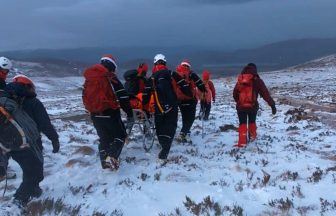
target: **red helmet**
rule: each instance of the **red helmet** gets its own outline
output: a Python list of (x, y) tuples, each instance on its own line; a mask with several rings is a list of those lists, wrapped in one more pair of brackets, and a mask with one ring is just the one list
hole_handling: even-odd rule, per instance
[(30, 85), (34, 87), (34, 85), (33, 81), (26, 76), (24, 75), (18, 75), (14, 77), (13, 80), (14, 83), (18, 83), (26, 85)]

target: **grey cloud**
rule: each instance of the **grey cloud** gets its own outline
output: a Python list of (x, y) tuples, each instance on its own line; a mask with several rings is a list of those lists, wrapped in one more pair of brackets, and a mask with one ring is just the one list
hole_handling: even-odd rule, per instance
[(55, 1), (35, 0), (12, 0), (2, 3), (1, 16), (7, 18), (5, 31), (0, 33), (0, 49), (50, 48), (92, 46), (139, 46), (143, 45), (160, 46), (183, 45), (206, 46), (230, 48), (239, 48), (255, 46), (266, 43), (293, 38), (316, 37), (336, 37), (336, 29), (328, 26), (335, 26), (336, 15), (333, 10), (336, 6), (336, 1), (332, 0), (242, 0), (215, 0), (211, 1), (199, 0), (102, 0), (59, 0)]
[(260, 0), (190, 0), (185, 2), (193, 3), (210, 4), (238, 4), (251, 2), (258, 1)]

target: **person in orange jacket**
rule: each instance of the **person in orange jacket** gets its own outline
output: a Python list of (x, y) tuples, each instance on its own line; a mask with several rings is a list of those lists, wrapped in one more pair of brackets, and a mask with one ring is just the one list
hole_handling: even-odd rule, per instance
[(233, 91), (233, 97), (236, 103), (236, 107), (239, 119), (239, 137), (238, 144), (234, 145), (237, 147), (244, 147), (247, 145), (247, 141), (254, 141), (257, 136), (257, 131), (256, 120), (257, 112), (259, 108), (258, 99), (257, 101), (259, 95), (265, 100), (272, 109), (272, 114), (275, 115), (276, 111), (275, 103), (270, 94), (265, 84), (258, 74), (257, 71), (257, 66), (253, 63), (251, 63), (246, 66), (238, 77), (238, 80)]
[(201, 104), (201, 108), (200, 112), (201, 114), (200, 118), (201, 118), (204, 120), (208, 120), (211, 109), (212, 102), (215, 102), (216, 98), (216, 91), (213, 83), (210, 79), (210, 72), (206, 70), (204, 70), (202, 74), (203, 83), (204, 83), (206, 90), (205, 92), (198, 92)]

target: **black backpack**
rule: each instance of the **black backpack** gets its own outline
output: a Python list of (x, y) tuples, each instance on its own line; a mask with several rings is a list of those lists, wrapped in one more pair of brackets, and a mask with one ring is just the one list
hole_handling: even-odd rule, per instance
[(138, 71), (136, 70), (129, 70), (124, 73), (124, 77), (125, 81), (126, 81), (124, 86), (126, 91), (127, 91), (130, 96), (134, 96), (139, 93), (139, 82)]
[(134, 69), (135, 70), (129, 70), (124, 73), (124, 78), (126, 82), (131, 82), (136, 80), (138, 75), (138, 71)]
[(37, 143), (40, 137), (40, 135), (36, 123), (30, 118), (28, 114), (21, 109), (18, 105), (15, 100), (5, 97), (0, 97), (0, 148), (5, 152), (18, 151), (30, 148), (38, 151), (37, 147)]

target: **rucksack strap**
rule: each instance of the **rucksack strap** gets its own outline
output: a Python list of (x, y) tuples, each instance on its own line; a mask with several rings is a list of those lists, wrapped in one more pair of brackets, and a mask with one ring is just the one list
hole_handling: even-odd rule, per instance
[(154, 97), (158, 108), (162, 115), (164, 113), (164, 109), (162, 107), (161, 103), (160, 103), (156, 87), (155, 80), (156, 79), (152, 78), (152, 81), (154, 93)]

